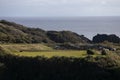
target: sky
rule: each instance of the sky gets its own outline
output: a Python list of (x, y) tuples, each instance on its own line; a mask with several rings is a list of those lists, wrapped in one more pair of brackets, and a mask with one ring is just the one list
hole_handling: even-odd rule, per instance
[(69, 17), (86, 16), (120, 16), (120, 0), (0, 0), (0, 17)]

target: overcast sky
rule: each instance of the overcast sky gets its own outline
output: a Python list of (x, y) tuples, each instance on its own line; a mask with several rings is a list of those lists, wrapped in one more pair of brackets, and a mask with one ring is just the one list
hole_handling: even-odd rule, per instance
[(20, 17), (67, 17), (84, 16), (120, 16), (120, 0), (0, 0), (0, 16), (3, 17), (17, 17), (15, 16)]

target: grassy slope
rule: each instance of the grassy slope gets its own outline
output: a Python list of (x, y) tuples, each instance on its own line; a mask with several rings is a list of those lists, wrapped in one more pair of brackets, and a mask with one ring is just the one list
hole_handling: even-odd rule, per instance
[(85, 57), (86, 55), (86, 51), (82, 51), (68, 50), (53, 50), (51, 51), (46, 51), (32, 52), (20, 52), (14, 53), (15, 55), (24, 56), (34, 57), (37, 56), (43, 56), (49, 58), (55, 56), (57, 56), (62, 57), (60, 56), (69, 57)]
[[(0, 80), (120, 80), (120, 76), (119, 78), (120, 72), (120, 56), (116, 55), (118, 54), (114, 54), (110, 53), (112, 54), (106, 55), (106, 57), (95, 57), (97, 58), (91, 57), (89, 56), (83, 59), (79, 58), (58, 57), (49, 58), (39, 57), (21, 57), (10, 55), (4, 55), (6, 56), (0, 55)], [(67, 56), (69, 55), (67, 54), (74, 54), (71, 52), (74, 52), (75, 55), (78, 52), (78, 54), (82, 53), (80, 51), (72, 51), (68, 50), (70, 51), (63, 51), (62, 54), (65, 52), (66, 52)], [(3, 54), (4, 50), (4, 49), (0, 48), (0, 50)], [(61, 54), (61, 51), (58, 51), (55, 53), (60, 52), (59, 54)], [(20, 52), (23, 53), (25, 52)], [(17, 43), (16, 45), (18, 45)], [(84, 51), (83, 52), (84, 54)]]
[[(60, 56), (69, 57), (86, 57), (87, 55), (85, 49), (84, 51), (76, 50), (55, 50), (50, 47), (46, 46), (44, 45), (46, 44), (0, 44), (1, 48), (2, 47), (14, 55), (25, 56), (30, 57), (43, 56), (49, 58), (55, 56), (57, 56), (62, 57)], [(95, 56), (99, 55), (97, 54), (98, 55), (93, 55)]]
[(33, 57), (40, 56), (44, 56), (49, 58), (54, 56), (58, 56), (73, 57), (84, 57), (86, 55), (86, 51), (82, 51), (72, 50), (53, 50), (53, 49), (49, 47), (44, 45), (45, 44), (0, 44), (0, 46), (4, 48), (8, 51), (15, 55), (24, 56)]
[(28, 51), (33, 52), (38, 51), (51, 50), (53, 49), (49, 47), (44, 45), (45, 44), (0, 44), (0, 46), (4, 48), (13, 53), (23, 51)]

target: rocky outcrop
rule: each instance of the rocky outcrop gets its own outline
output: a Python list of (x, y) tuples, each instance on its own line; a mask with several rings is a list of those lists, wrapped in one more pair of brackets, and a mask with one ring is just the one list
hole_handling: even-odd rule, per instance
[(114, 43), (120, 43), (120, 38), (114, 34), (109, 35), (105, 34), (97, 34), (97, 35), (93, 37), (93, 42), (96, 43), (101, 43), (105, 41), (111, 42)]

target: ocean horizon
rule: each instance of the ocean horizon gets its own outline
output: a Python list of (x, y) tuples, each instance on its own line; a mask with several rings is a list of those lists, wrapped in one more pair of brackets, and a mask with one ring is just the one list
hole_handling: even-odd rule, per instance
[(97, 34), (115, 34), (120, 37), (120, 17), (115, 16), (117, 17), (115, 17), (60, 17), (62, 18), (58, 17), (59, 18), (51, 17), (2, 17), (0, 18), (2, 21), (2, 19), (17, 23), (28, 27), (40, 28), (48, 31), (49, 30), (64, 31), (62, 30), (75, 32), (81, 35), (85, 35), (84, 36), (90, 39)]

